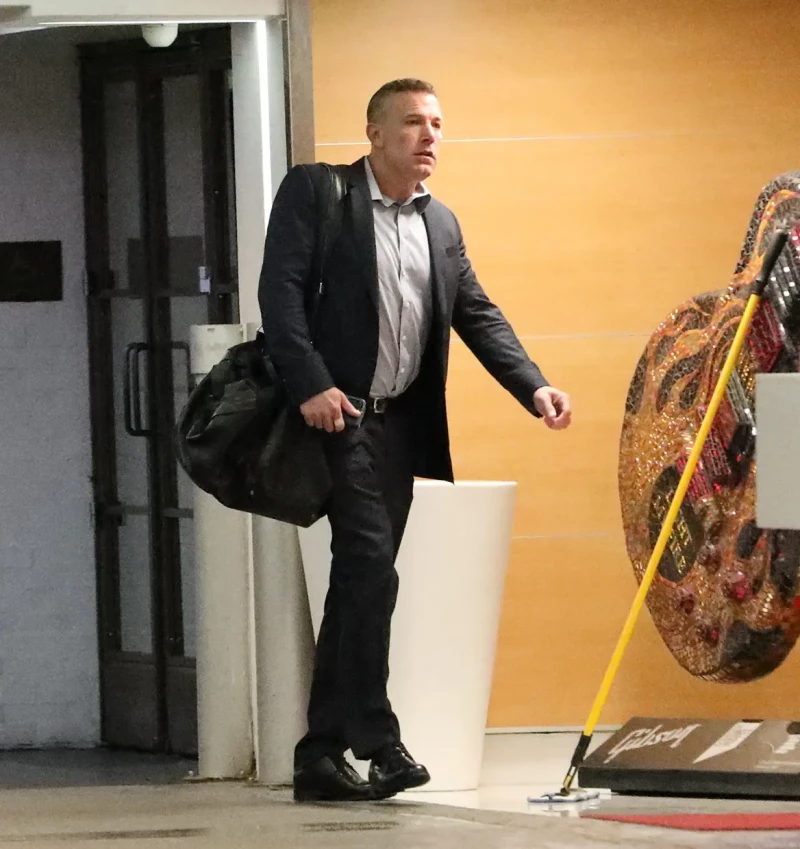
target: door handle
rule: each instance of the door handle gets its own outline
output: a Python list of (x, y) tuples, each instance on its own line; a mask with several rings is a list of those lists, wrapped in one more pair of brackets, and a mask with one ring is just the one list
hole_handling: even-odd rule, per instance
[(123, 381), (124, 405), (124, 423), (126, 432), (130, 435), (136, 437), (146, 437), (151, 435), (151, 430), (142, 425), (141, 394), (140, 354), (148, 350), (147, 344), (142, 342), (133, 342), (126, 347), (125, 356)]
[(191, 357), (189, 343), (181, 341), (174, 341), (169, 344), (169, 347), (174, 351), (182, 351), (185, 353), (186, 385), (187, 395), (191, 393), (193, 386), (190, 357)]

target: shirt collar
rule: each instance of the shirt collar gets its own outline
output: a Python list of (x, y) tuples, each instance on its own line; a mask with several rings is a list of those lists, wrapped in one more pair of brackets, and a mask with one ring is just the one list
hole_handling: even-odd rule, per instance
[(364, 158), (367, 181), (369, 186), (371, 199), (382, 203), (384, 206), (389, 207), (395, 204), (401, 206), (405, 206), (413, 202), (416, 206), (417, 212), (422, 213), (430, 201), (431, 197), (430, 192), (423, 183), (419, 183), (414, 193), (405, 201), (401, 203), (383, 194), (378, 185), (369, 161), (368, 157)]

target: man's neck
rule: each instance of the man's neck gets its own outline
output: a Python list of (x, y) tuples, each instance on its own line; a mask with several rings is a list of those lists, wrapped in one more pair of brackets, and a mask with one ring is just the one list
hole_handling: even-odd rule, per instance
[(394, 174), (379, 157), (373, 153), (368, 156), (370, 166), (379, 188), (384, 195), (399, 203), (403, 203), (417, 191), (419, 184), (416, 180), (410, 181)]

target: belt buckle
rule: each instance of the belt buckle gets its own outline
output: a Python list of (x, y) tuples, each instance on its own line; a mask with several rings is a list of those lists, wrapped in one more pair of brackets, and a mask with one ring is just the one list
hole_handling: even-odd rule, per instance
[(387, 398), (369, 398), (369, 409), (375, 414), (381, 415), (385, 413), (386, 411), (388, 400)]

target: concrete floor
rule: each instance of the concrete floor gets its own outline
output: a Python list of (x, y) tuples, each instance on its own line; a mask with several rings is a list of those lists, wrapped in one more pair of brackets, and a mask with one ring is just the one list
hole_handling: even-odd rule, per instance
[(96, 749), (92, 750), (58, 750), (44, 751), (30, 750), (0, 751), (0, 791), (6, 789), (71, 787), (164, 784), (181, 783), (196, 770), (196, 761), (175, 757)]
[[(696, 833), (585, 820), (578, 815), (587, 808), (529, 806), (524, 801), (528, 793), (553, 788), (551, 772), (561, 778), (562, 754), (571, 748), (572, 735), (505, 735), (488, 738), (482, 789), (469, 794), (414, 793), (390, 801), (365, 805), (296, 805), (287, 789), (269, 789), (253, 783), (200, 782), (191, 778), (192, 762), (110, 752), (20, 752), (0, 754), (0, 846), (23, 843), (34, 849), (54, 846), (99, 849), (105, 846), (157, 849), (188, 847), (283, 849), (373, 849), (379, 840), (382, 849), (522, 849), (604, 849), (611, 847), (690, 849), (697, 847), (772, 849), (800, 846), (799, 832)], [(800, 810), (800, 803), (628, 798), (602, 798), (600, 810)]]

